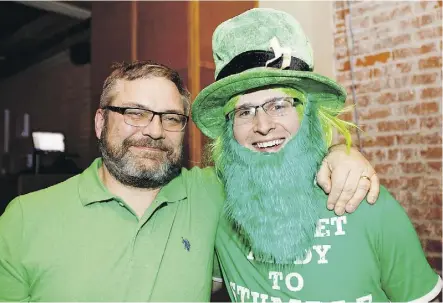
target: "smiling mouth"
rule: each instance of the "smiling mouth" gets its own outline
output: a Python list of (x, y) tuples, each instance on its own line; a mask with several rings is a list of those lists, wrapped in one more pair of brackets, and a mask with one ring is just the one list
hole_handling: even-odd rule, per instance
[(255, 150), (262, 152), (274, 152), (278, 151), (282, 147), (284, 142), (285, 142), (285, 139), (281, 138), (282, 139), (277, 139), (268, 141), (258, 142), (252, 144)]
[(146, 151), (161, 152), (166, 152), (162, 149), (153, 147), (145, 146), (132, 146), (133, 148)]

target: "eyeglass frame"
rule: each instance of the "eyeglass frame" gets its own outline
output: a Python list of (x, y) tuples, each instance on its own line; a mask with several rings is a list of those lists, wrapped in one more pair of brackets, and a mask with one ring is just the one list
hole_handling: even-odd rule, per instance
[[(149, 125), (155, 117), (155, 116), (159, 116), (162, 127), (165, 131), (174, 132), (180, 132), (184, 130), (188, 122), (189, 118), (187, 115), (174, 112), (159, 112), (143, 108), (133, 107), (124, 107), (112, 106), (108, 105), (100, 108), (104, 110), (109, 110), (120, 114), (123, 115), (124, 121), (126, 124), (135, 127), (145, 127)], [(135, 110), (139, 110), (152, 113), (153, 115), (151, 119), (148, 124), (142, 126), (142, 125), (136, 126), (138, 125), (132, 125), (127, 122), (125, 118), (125, 111), (130, 109)], [(185, 121), (183, 127), (179, 130), (168, 130), (164, 128), (162, 119), (164, 114), (173, 114), (181, 116), (185, 118)]]
[[(251, 109), (253, 108), (255, 112), (252, 120), (256, 117), (258, 110), (258, 108), (262, 108), (264, 113), (271, 117), (278, 117), (287, 116), (285, 115), (273, 116), (268, 114), (266, 110), (262, 107), (269, 103), (277, 101), (276, 99), (282, 100), (286, 101), (286, 99), (290, 99), (294, 102), (292, 102), (292, 107), (295, 107), (303, 102), (300, 99), (292, 97), (281, 97), (283, 98), (278, 98), (267, 101), (260, 105), (254, 106), (249, 106), (244, 108), (240, 108), (234, 109), (227, 113), (225, 116), (226, 121), (232, 120), (231, 119), (229, 116), (239, 110)], [(234, 116), (232, 119), (234, 124)]]

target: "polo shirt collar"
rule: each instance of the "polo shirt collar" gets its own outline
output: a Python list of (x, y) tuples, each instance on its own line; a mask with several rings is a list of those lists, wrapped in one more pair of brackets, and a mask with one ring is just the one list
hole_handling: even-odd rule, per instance
[[(102, 164), (102, 159), (97, 157), (93, 162), (80, 176), (78, 188), (81, 202), (84, 206), (97, 202), (103, 202), (113, 200), (122, 200), (111, 193), (102, 182), (98, 174), (98, 170)], [(178, 202), (187, 198), (187, 193), (182, 174), (180, 174), (161, 189), (156, 198), (160, 202)]]

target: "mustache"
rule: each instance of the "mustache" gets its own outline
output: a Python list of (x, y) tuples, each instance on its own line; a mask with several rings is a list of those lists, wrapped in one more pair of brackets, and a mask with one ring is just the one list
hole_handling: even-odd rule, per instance
[(130, 147), (132, 146), (137, 147), (144, 147), (155, 148), (166, 152), (171, 153), (173, 152), (173, 148), (165, 144), (164, 143), (163, 141), (159, 140), (155, 140), (149, 137), (138, 139), (132, 138), (128, 138), (123, 141), (123, 146), (126, 150)]

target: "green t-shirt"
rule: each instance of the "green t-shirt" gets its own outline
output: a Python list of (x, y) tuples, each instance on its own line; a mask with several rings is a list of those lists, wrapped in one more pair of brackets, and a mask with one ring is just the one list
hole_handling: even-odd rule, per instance
[(102, 161), (97, 160), (81, 174), (55, 186), (14, 199), (0, 218), (0, 301), (113, 301), (208, 301), (210, 296), (215, 234), (223, 200), (223, 190), (212, 169), (183, 169), (181, 174), (162, 189), (140, 220), (122, 199), (111, 194), (100, 181), (97, 171)]
[(224, 280), (232, 301), (251, 302), (303, 302), (307, 301), (338, 302), (412, 301), (420, 298), (424, 301), (433, 299), (441, 288), (441, 280), (428, 264), (415, 231), (404, 210), (385, 189), (381, 188), (380, 196), (374, 207), (364, 202), (354, 213), (339, 217), (325, 208), (318, 225), (312, 248), (305, 258), (292, 265), (279, 266), (254, 260), (253, 252), (243, 245), (227, 220), (222, 217), (217, 233), (216, 248)]

